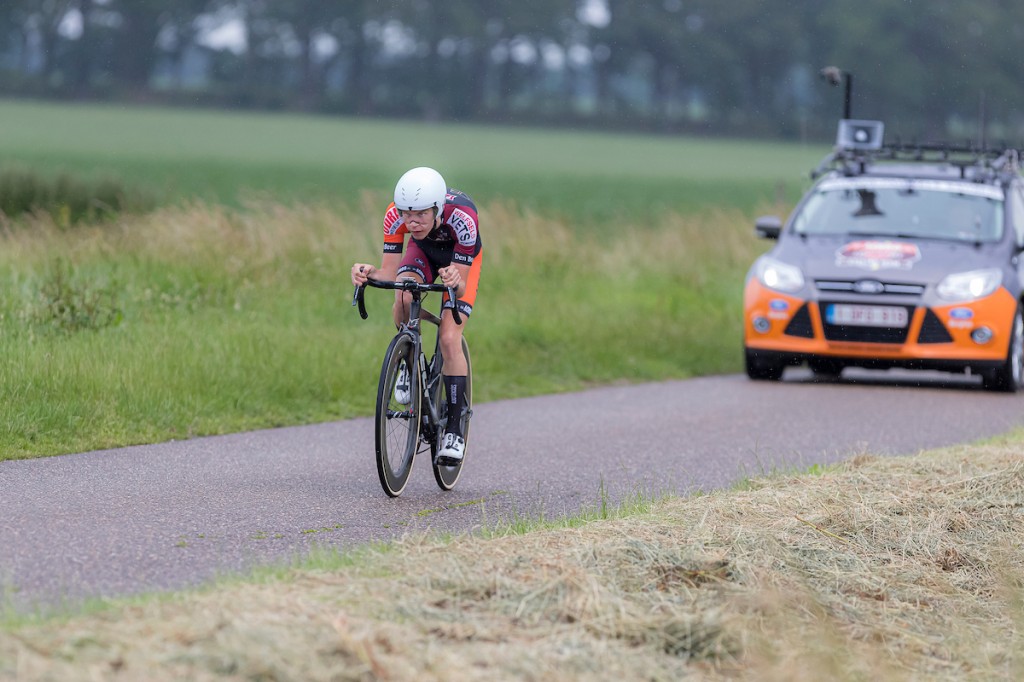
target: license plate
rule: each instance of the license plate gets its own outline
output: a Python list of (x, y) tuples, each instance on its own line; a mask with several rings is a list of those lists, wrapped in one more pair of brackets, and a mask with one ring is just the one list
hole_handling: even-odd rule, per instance
[(837, 304), (826, 305), (826, 319), (829, 324), (838, 325), (879, 327), (898, 328), (906, 327), (908, 323), (908, 314), (906, 309), (901, 307)]

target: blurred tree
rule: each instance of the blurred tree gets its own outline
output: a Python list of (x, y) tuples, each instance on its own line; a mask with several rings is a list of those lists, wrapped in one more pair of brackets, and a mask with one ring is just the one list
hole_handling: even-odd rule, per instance
[[(10, 18), (15, 24), (21, 40), (22, 55), (25, 60), (24, 68), (38, 73), (38, 82), (44, 89), (58, 84), (52, 83), (60, 44), (60, 27), (69, 11), (75, 8), (76, 0), (8, 0), (9, 4), (8, 10)], [(38, 57), (38, 65), (31, 64), (28, 60), (31, 53), (28, 47), (33, 40), (38, 41), (38, 49), (34, 52)]]
[(526, 55), (532, 51), (536, 65), (538, 45), (545, 40), (560, 42), (559, 28), (572, 15), (576, 0), (451, 0), (445, 3), (432, 3), (427, 0), (402, 0), (396, 3), (398, 19), (411, 35), (411, 52), (401, 59), (402, 69), (392, 71), (402, 82), (403, 96), (410, 98), (427, 118), (481, 116), (493, 111), (502, 114), (511, 108), (512, 80), (515, 70), (528, 68), (531, 61)]
[(93, 67), (97, 51), (93, 12), (95, 7), (95, 0), (77, 0), (75, 8), (80, 15), (81, 33), (70, 49), (71, 61), (69, 72), (69, 85), (73, 94), (77, 96), (86, 96), (90, 94)]
[[(957, 115), (975, 118), (981, 92), (985, 90), (1008, 109), (1007, 103), (1020, 108), (1021, 101), (1012, 64), (1024, 23), (1021, 9), (1017, 3), (996, 2), (962, 3), (945, 0), (923, 3), (890, 3), (883, 0), (835, 0), (822, 11), (822, 22), (835, 37), (831, 55), (835, 63), (854, 73), (854, 116), (885, 118), (888, 132), (902, 131), (905, 138), (933, 138), (946, 136), (948, 119)], [(992, 59), (992, 54), (1003, 54), (1002, 62)]]
[[(158, 31), (158, 48), (168, 56), (176, 82), (176, 87), (180, 89), (184, 80), (184, 61), (187, 51), (195, 46), (200, 30), (198, 17), (223, 5), (223, 0), (171, 0), (164, 3)], [(94, 3), (98, 0), (80, 0), (85, 3)]]
[(114, 38), (114, 50), (118, 58), (114, 65), (114, 71), (120, 85), (133, 93), (141, 92), (148, 87), (158, 56), (157, 39), (167, 15), (166, 5), (180, 4), (180, 0), (107, 0), (106, 6), (120, 18)]
[(295, 62), (296, 77), (288, 81), (289, 89), (298, 97), (293, 101), (296, 108), (310, 110), (322, 99), (324, 92), (324, 75), (326, 68), (336, 55), (336, 51), (320, 53), (318, 49), (325, 49), (322, 41), (331, 35), (331, 27), (336, 18), (345, 12), (349, 3), (344, 0), (293, 0), (289, 2), (272, 2), (255, 5), (262, 13), (262, 18), (270, 23), (271, 30), (263, 37), (282, 41), (279, 58)]
[(606, 25), (593, 30), (595, 81), (599, 112), (606, 117), (639, 116), (651, 123), (666, 125), (692, 114), (690, 105), (695, 100), (714, 100), (721, 89), (725, 51), (710, 35), (707, 26), (710, 20), (709, 11), (716, 11), (717, 3), (674, 0), (637, 5), (626, 0), (606, 0), (611, 20)]
[(708, 46), (721, 63), (711, 64), (705, 72), (705, 85), (709, 87), (712, 79), (718, 83), (713, 105), (729, 120), (730, 124), (761, 133), (769, 132), (790, 107), (783, 96), (785, 85), (806, 41), (806, 16), (798, 11), (765, 11), (764, 0), (734, 0), (727, 4), (703, 0), (701, 10), (703, 19), (701, 32), (706, 36), (713, 36), (714, 46)]
[[(820, 68), (833, 64), (855, 75), (853, 115), (886, 119), (887, 131), (906, 137), (981, 136), (983, 123), (993, 136), (1024, 138), (1024, 94), (1017, 85), (1018, 46), (1024, 36), (1024, 4), (1013, 0), (953, 1), (832, 0), (824, 4), (785, 0), (656, 0), (649, 2), (614, 0), (309, 0), (0, 0), (0, 87), (4, 92), (100, 97), (156, 95), (174, 98), (188, 70), (190, 93), (213, 103), (456, 119), (579, 121), (584, 117), (604, 126), (830, 137), (843, 96), (817, 79)], [(214, 29), (239, 29), (240, 40), (227, 47), (199, 47)]]
[(367, 24), (371, 19), (382, 21), (385, 17), (379, 14), (379, 4), (373, 0), (351, 0), (347, 4), (347, 11), (335, 17), (330, 26), (330, 33), (337, 40), (338, 50), (337, 62), (346, 64), (343, 81), (350, 109), (362, 114), (371, 114), (374, 108), (369, 75), (375, 46), (367, 38)]

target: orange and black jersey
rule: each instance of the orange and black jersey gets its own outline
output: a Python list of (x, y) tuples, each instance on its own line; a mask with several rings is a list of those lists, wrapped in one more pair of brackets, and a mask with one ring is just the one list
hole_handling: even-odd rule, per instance
[[(432, 230), (423, 241), (433, 248), (444, 248), (450, 244), (452, 248), (452, 263), (471, 265), (475, 257), (480, 253), (482, 246), (479, 231), (477, 208), (472, 200), (464, 193), (456, 189), (448, 188), (445, 205), (441, 214), (441, 224)], [(408, 228), (393, 201), (387, 208), (383, 221), (384, 241), (384, 253), (402, 253)]]

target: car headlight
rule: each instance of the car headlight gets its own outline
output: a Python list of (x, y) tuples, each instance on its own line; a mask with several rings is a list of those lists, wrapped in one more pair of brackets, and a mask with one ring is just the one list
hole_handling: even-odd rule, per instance
[(756, 263), (755, 272), (760, 283), (769, 288), (784, 292), (794, 292), (802, 288), (805, 282), (802, 272), (798, 267), (781, 262), (769, 256), (761, 256)]
[(995, 291), (1002, 282), (1002, 271), (996, 268), (949, 274), (940, 282), (936, 290), (939, 297), (950, 301), (969, 301), (987, 296)]

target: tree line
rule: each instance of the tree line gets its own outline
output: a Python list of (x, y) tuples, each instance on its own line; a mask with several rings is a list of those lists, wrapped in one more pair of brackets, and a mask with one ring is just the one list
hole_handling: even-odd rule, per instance
[(988, 137), (1024, 138), (1024, 93), (1018, 83), (1020, 45), (1024, 36), (1024, 4), (1010, 0), (828, 0), (422, 0), (3, 0), (0, 4), (0, 94), (79, 99), (111, 99), (461, 121), (525, 123), (816, 139), (829, 137), (842, 110), (842, 92), (819, 77), (823, 66), (838, 65), (852, 84), (852, 117), (882, 119), (905, 139), (976, 138), (984, 125)]

